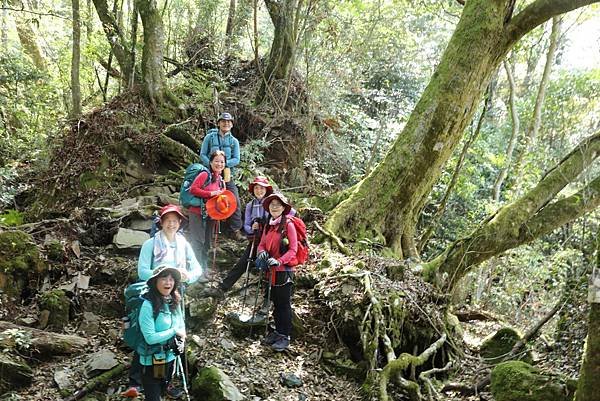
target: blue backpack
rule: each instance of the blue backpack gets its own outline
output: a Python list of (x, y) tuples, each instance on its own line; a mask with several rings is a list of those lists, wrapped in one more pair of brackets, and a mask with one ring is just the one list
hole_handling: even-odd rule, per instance
[(200, 207), (204, 209), (204, 200), (191, 194), (189, 190), (196, 177), (203, 171), (208, 173), (208, 178), (203, 185), (203, 188), (207, 186), (210, 182), (211, 173), (207, 167), (199, 163), (192, 163), (185, 169), (184, 180), (180, 188), (179, 201), (182, 206), (186, 208), (193, 207)]
[(148, 356), (162, 351), (162, 344), (148, 345), (143, 336), (139, 323), (139, 315), (142, 304), (146, 300), (145, 295), (148, 290), (146, 282), (136, 282), (126, 287), (124, 291), (126, 304), (125, 302), (127, 316), (123, 319), (126, 324), (123, 333), (123, 339), (127, 346), (142, 356)]

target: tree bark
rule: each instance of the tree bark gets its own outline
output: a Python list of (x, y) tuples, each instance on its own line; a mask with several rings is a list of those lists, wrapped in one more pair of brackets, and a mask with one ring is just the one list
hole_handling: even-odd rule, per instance
[(230, 47), (233, 35), (234, 28), (234, 24), (236, 12), (236, 0), (230, 0), (226, 29), (226, 47), (228, 48)]
[(499, 202), (501, 193), (502, 186), (508, 174), (512, 159), (513, 154), (517, 141), (520, 129), (520, 120), (515, 102), (516, 86), (511, 65), (505, 61), (504, 66), (509, 84), (509, 96), (508, 107), (511, 117), (512, 128), (508, 146), (507, 145), (506, 157), (504, 161), (504, 165), (501, 169), (494, 183), (493, 190), (493, 199), (495, 202)]
[(72, 104), (72, 108), (71, 117), (78, 117), (81, 113), (81, 98), (80, 75), (80, 65), (81, 43), (81, 30), (80, 7), (79, 0), (72, 0), (72, 49), (71, 72), (71, 82)]
[(451, 179), (441, 200), (436, 210), (428, 224), (427, 228), (419, 240), (418, 249), (419, 253), (423, 250), (437, 226), (446, 209), (447, 202), (457, 182), (465, 160), (467, 152), (479, 135), (482, 127), (485, 116), (490, 106), (492, 94), (489, 93), (484, 102), (484, 106), (478, 119), (477, 126), (469, 138), (465, 142), (454, 169)]
[(466, 126), (471, 120), (491, 76), (512, 46), (529, 31), (553, 16), (599, 1), (595, 0), (536, 0), (515, 16), (511, 15), (513, 2), (509, 0), (471, 0), (466, 2), (461, 18), (437, 68), (402, 132), (380, 164), (359, 183), (349, 198), (338, 206), (326, 223), (326, 227), (344, 239), (368, 237), (380, 240), (400, 257), (417, 256), (413, 235), (419, 212), (423, 207), (434, 184), (439, 178), (443, 167), (459, 142)]
[(135, 72), (128, 44), (123, 32), (118, 23), (115, 15), (110, 11), (106, 0), (93, 0), (98, 16), (102, 24), (104, 31), (113, 53), (121, 70), (121, 77), (123, 86), (127, 87), (130, 80), (136, 80), (135, 76)]
[(457, 240), (440, 255), (424, 265), (424, 274), (427, 279), (447, 286), (450, 291), (462, 277), (478, 264), (494, 256), (540, 237), (594, 209), (600, 205), (600, 175), (581, 190), (572, 195), (550, 203), (563, 188), (573, 181), (600, 156), (600, 131), (586, 139), (544, 176), (537, 185), (518, 200), (505, 206), (488, 218), (468, 237)]
[[(16, 27), (19, 40), (25, 54), (27, 54), (31, 59), (36, 68), (40, 71), (47, 72), (47, 63), (42, 51), (37, 41), (37, 36), (32, 27), (30, 22), (19, 13), (16, 18)], [(23, 1), (19, 0), (8, 0), (8, 4), (15, 8), (24, 9)]]
[(575, 396), (575, 401), (600, 401), (600, 393), (598, 390), (598, 381), (600, 377), (600, 236), (596, 236), (596, 265), (592, 273), (590, 283), (588, 300), (590, 304), (589, 320), (585, 351), (583, 362), (581, 366), (577, 389)]
[(274, 27), (274, 35), (269, 55), (268, 62), (261, 85), (256, 98), (256, 103), (261, 103), (265, 98), (270, 85), (276, 80), (287, 80), (295, 62), (295, 56), (297, 44), (298, 26), (300, 17), (299, 12), (303, 4), (303, 0), (285, 0), (281, 1), (265, 0), (265, 3)]
[(161, 15), (155, 0), (136, 0), (136, 5), (142, 22), (144, 42), (141, 65), (143, 86), (146, 97), (154, 104), (158, 104), (162, 103), (164, 99), (165, 83), (165, 76), (163, 66), (164, 36), (164, 29)]

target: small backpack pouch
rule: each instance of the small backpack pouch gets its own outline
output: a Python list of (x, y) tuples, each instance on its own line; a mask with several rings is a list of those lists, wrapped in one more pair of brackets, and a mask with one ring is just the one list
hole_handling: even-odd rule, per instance
[(166, 379), (166, 366), (167, 368), (166, 359), (165, 353), (153, 354), (153, 377), (156, 379)]

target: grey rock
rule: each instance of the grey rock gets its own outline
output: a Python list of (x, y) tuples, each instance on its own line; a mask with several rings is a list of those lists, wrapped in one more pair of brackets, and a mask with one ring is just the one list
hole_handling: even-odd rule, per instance
[(102, 373), (103, 372), (111, 369), (118, 365), (118, 361), (115, 354), (107, 349), (103, 349), (89, 356), (87, 361), (84, 366), (84, 370), (87, 377), (92, 377)]
[(299, 387), (303, 385), (301, 378), (296, 375), (292, 373), (281, 373), (280, 376), (280, 381), (284, 386), (292, 388)]
[(54, 371), (54, 380), (60, 390), (69, 389), (73, 387), (73, 372), (65, 368)]
[(134, 219), (136, 220), (132, 220), (129, 224), (129, 228), (133, 230), (142, 231), (150, 231), (152, 225), (152, 221), (151, 220), (141, 219)]
[(145, 241), (150, 238), (149, 234), (143, 231), (139, 231), (123, 228), (119, 228), (118, 232), (114, 235), (113, 239), (113, 243), (116, 247), (120, 249), (129, 248), (140, 248)]

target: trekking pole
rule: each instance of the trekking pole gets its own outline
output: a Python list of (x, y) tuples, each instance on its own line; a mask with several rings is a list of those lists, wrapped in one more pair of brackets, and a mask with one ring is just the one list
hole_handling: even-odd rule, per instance
[[(185, 390), (188, 401), (189, 401), (189, 397), (186, 386), (187, 379), (189, 376), (188, 364), (187, 353), (187, 340), (184, 340), (184, 344), (183, 353), (185, 362), (183, 365), (183, 371), (181, 372), (183, 376), (182, 381), (184, 385)], [(182, 313), (184, 327), (184, 331), (185, 329), (187, 333), (187, 329), (185, 319), (185, 287), (182, 281), (180, 285), (180, 293), (181, 297), (180, 306), (183, 305), (183, 307), (179, 309)], [(180, 359), (181, 356), (179, 354), (178, 357)], [(180, 362), (181, 364), (181, 359)]]
[[(274, 268), (270, 267), (269, 268), (269, 278), (267, 284), (267, 300), (266, 304), (270, 307), (270, 299), (272, 284), (273, 278), (275, 274), (275, 272)], [(266, 320), (267, 324), (265, 324), (265, 337), (268, 333), (268, 326), (269, 328), (268, 321), (268, 312), (267, 314), (267, 318)]]
[[(250, 320), (251, 323), (254, 323), (254, 319), (256, 315), (256, 309), (258, 297), (259, 295), (262, 291), (262, 279), (260, 276), (257, 285), (257, 290), (255, 296), (254, 304), (252, 310), (252, 316)], [(253, 325), (250, 325), (249, 336), (250, 338), (252, 335)]]
[(250, 270), (249, 269), (250, 265), (253, 260), (252, 256), (254, 253), (256, 244), (257, 230), (254, 230), (253, 233), (253, 240), (252, 240), (250, 252), (248, 256), (245, 273), (246, 275), (244, 286), (244, 293), (243, 300), (240, 313), (240, 316), (242, 316), (245, 305), (248, 289), (249, 274)]
[(218, 235), (220, 231), (220, 220), (217, 220), (215, 226), (214, 235), (213, 250), (213, 254), (211, 270), (211, 274), (214, 274), (215, 270), (216, 262), (216, 255), (218, 239)]
[(190, 398), (188, 390), (187, 383), (186, 374), (183, 369), (183, 365), (181, 359), (181, 355), (176, 356), (176, 368), (180, 373), (181, 378), (185, 395), (187, 401), (190, 401)]

